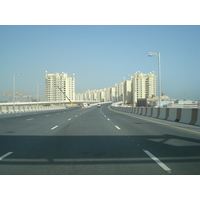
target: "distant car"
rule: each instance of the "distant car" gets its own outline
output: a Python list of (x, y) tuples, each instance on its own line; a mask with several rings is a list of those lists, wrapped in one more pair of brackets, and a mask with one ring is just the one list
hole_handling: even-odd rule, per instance
[(101, 107), (101, 104), (97, 104), (97, 107)]

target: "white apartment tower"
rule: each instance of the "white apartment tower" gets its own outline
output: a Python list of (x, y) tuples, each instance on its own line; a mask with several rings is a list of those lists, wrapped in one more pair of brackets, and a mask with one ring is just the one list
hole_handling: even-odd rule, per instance
[[(46, 70), (45, 75), (46, 94), (46, 101), (52, 102), (53, 101), (65, 101), (69, 102), (70, 101), (66, 98), (68, 97), (71, 101), (74, 101), (75, 99), (75, 77), (74, 73), (72, 77), (68, 77), (67, 73), (61, 72), (63, 73), (59, 73), (49, 74)], [(61, 88), (61, 92), (60, 90)]]
[(155, 96), (156, 96), (156, 75), (155, 77), (154, 72), (150, 72), (149, 74), (144, 74), (140, 72), (136, 72), (132, 77), (132, 88), (133, 102), (135, 106), (137, 102), (137, 99), (145, 98), (149, 98)]

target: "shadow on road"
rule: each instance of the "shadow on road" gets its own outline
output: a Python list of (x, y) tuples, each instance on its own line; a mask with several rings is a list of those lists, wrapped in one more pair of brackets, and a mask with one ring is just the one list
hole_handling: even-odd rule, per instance
[[(125, 164), (150, 163), (152, 162), (142, 150), (147, 146), (149, 147), (149, 151), (158, 157), (160, 157), (165, 163), (196, 162), (200, 164), (200, 140), (176, 136), (171, 135), (153, 136), (147, 136), (149, 135), (137, 136), (12, 136), (0, 136), (1, 145), (0, 150), (1, 154), (9, 152), (14, 152), (10, 156), (0, 162), (0, 165), (20, 165), (24, 164), (29, 165), (41, 165), (77, 164)], [(198, 170), (193, 173), (200, 174), (200, 165)]]

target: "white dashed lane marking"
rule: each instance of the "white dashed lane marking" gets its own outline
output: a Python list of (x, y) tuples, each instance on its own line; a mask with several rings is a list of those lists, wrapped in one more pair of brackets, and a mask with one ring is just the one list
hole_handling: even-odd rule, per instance
[(26, 120), (30, 121), (28, 120), (33, 120), (35, 118), (31, 118)]
[(119, 127), (115, 125), (116, 128), (120, 130), (120, 128)]
[(51, 128), (51, 130), (53, 130), (59, 126), (53, 126), (55, 127)]
[(148, 151), (143, 149), (144, 152), (153, 160), (162, 168), (169, 173), (171, 173), (171, 169), (169, 168), (156, 157)]
[(14, 152), (9, 152), (5, 154), (0, 157), (0, 161), (1, 160), (13, 153)]

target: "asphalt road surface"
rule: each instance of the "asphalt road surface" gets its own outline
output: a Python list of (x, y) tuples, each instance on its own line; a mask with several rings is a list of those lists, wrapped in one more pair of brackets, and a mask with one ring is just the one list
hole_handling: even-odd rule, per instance
[(200, 127), (173, 122), (127, 113), (122, 113), (111, 110), (110, 104), (104, 104), (99, 108), (95, 106), (90, 108), (72, 108), (50, 111), (43, 111), (24, 113), (0, 115), (0, 174), (11, 175), (43, 175), (121, 175), (169, 175), (200, 174)]

